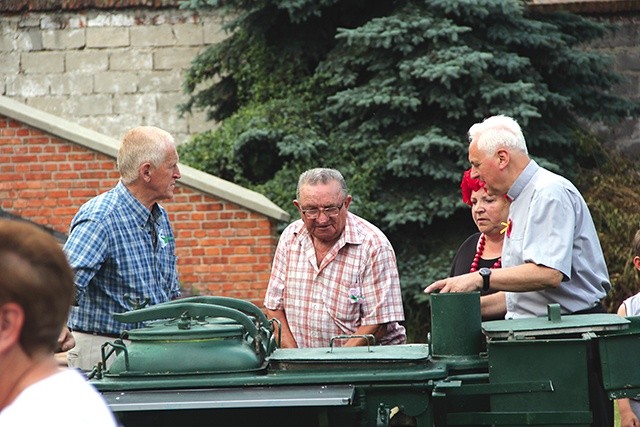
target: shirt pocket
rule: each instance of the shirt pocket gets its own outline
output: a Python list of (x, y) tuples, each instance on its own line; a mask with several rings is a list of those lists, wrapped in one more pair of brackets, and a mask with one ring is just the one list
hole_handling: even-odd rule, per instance
[(357, 323), (360, 317), (361, 300), (356, 300), (352, 295), (358, 297), (362, 295), (362, 289), (355, 280), (353, 283), (335, 283), (329, 286), (325, 285), (322, 289), (321, 295), (323, 303), (325, 309), (338, 324), (344, 326), (352, 325)]
[(162, 287), (168, 295), (173, 288), (178, 279), (176, 266), (177, 262), (177, 256), (167, 251), (162, 251), (161, 255), (157, 258), (159, 262), (158, 267), (159, 274), (158, 283)]

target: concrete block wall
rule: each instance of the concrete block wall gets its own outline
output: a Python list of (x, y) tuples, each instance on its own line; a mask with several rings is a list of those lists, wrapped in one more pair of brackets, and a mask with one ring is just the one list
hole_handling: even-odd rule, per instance
[[(620, 16), (609, 16), (600, 18), (615, 26), (614, 34), (591, 45), (594, 49), (603, 52), (611, 57), (616, 71), (624, 76), (624, 81), (614, 89), (615, 93), (636, 99), (640, 99), (640, 11), (632, 13), (627, 13)], [(605, 141), (618, 148), (625, 154), (635, 158), (640, 158), (640, 119), (628, 119), (614, 127), (600, 127), (598, 134)]]
[[(220, 295), (248, 300), (261, 307), (269, 277), (271, 263), (277, 241), (276, 225), (273, 219), (224, 200), (217, 199), (194, 189), (178, 183), (174, 199), (163, 203), (169, 214), (176, 238), (179, 276), (184, 293), (191, 295)], [(70, 223), (80, 205), (89, 199), (113, 187), (120, 177), (113, 158), (51, 135), (0, 114), (0, 207), (6, 211), (63, 233), (68, 233)]]
[(71, 121), (119, 140), (124, 130), (137, 125), (155, 125), (172, 133), (179, 144), (187, 141), (189, 136), (213, 128), (215, 124), (205, 120), (203, 111), (180, 117), (176, 107), (188, 98), (182, 91), (184, 72), (198, 53), (225, 38), (219, 17), (213, 13), (186, 11), (175, 8), (156, 9), (130, 8), (118, 10), (86, 10), (75, 12), (36, 12), (0, 15), (0, 94)]
[[(179, 143), (187, 141), (190, 136), (215, 127), (215, 123), (205, 121), (203, 112), (196, 112), (191, 116), (179, 117), (176, 107), (187, 99), (181, 88), (184, 72), (198, 52), (225, 38), (221, 19), (214, 12), (180, 10), (176, 7), (160, 8), (116, 8), (113, 1), (114, 8), (71, 11), (47, 11), (0, 15), (0, 94), (64, 118), (117, 139), (125, 129), (141, 124), (155, 125), (170, 131)], [(640, 98), (640, 73), (639, 12), (634, 9), (618, 13), (601, 5), (600, 17), (620, 26), (616, 35), (595, 44), (593, 48), (605, 50), (614, 57), (616, 69), (627, 77), (628, 81), (616, 90)], [(632, 155), (640, 155), (640, 120), (631, 119), (613, 128), (594, 126), (602, 139)], [(70, 8), (76, 2), (65, 2)]]

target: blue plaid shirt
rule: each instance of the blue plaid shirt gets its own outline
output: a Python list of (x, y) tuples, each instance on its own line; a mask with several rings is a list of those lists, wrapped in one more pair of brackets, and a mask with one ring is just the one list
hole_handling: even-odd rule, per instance
[[(72, 308), (67, 326), (75, 329), (106, 334), (118, 334), (124, 330), (142, 326), (121, 323), (112, 318), (112, 314), (132, 310), (138, 302), (148, 301), (148, 305), (163, 303), (180, 295), (177, 272), (174, 237), (166, 211), (156, 203), (151, 212), (144, 206), (119, 182), (114, 188), (90, 200), (79, 209), (70, 226), (70, 235), (63, 248), (75, 272), (76, 298), (78, 305)], [(156, 231), (155, 239), (152, 230), (153, 226)]]

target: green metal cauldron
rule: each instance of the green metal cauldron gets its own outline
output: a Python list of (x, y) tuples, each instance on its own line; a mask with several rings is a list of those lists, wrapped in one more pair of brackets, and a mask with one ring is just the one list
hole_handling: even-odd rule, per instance
[(108, 346), (118, 357), (102, 376), (91, 379), (124, 427), (161, 427), (238, 424), (267, 427), (301, 426), (310, 427), (412, 427), (479, 426), (602, 427), (608, 424), (611, 399), (640, 395), (640, 375), (628, 368), (629, 355), (640, 352), (640, 318), (626, 318), (611, 314), (560, 315), (560, 305), (549, 304), (547, 317), (481, 322), (478, 292), (466, 294), (431, 294), (432, 325), (429, 343), (387, 346), (275, 349), (272, 326), (258, 308), (247, 302), (216, 297), (193, 297), (117, 316), (124, 321), (146, 321), (146, 327), (128, 332), (131, 344), (118, 340)]
[[(100, 375), (121, 377), (246, 372), (263, 369), (266, 364), (265, 360), (275, 347), (270, 324), (262, 312), (254, 305), (248, 302), (220, 297), (193, 297), (115, 315), (118, 321), (130, 323), (145, 322), (145, 327), (127, 331), (123, 334), (131, 343), (126, 343), (121, 339), (105, 344), (102, 350), (102, 365), (104, 370)], [(107, 359), (115, 352), (116, 359), (107, 367)]]

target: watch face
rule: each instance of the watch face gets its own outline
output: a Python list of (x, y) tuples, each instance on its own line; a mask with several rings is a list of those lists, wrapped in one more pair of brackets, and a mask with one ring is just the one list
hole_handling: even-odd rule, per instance
[(484, 267), (479, 270), (479, 273), (484, 276), (489, 275), (491, 274), (491, 270), (488, 268)]

